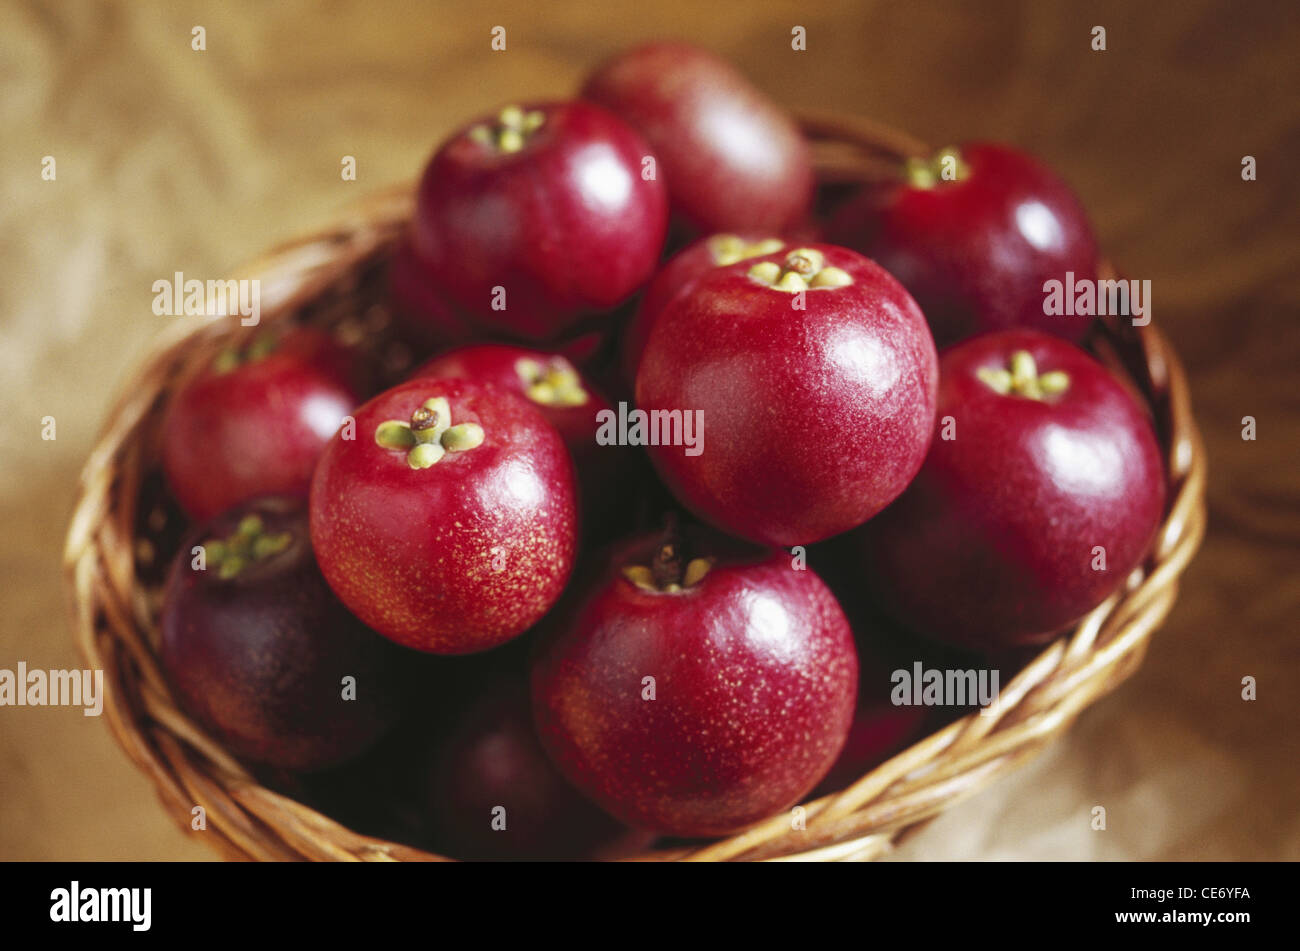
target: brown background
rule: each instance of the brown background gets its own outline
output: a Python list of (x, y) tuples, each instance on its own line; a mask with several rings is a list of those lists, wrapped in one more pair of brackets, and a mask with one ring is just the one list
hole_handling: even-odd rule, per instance
[[(1294, 3), (1068, 4), (871, 2), (388, 4), (363, 0), (323, 3), (5, 3), (0, 4), (0, 334), (0, 666), (76, 667), (57, 564), (76, 477), (113, 393), (165, 319), (151, 315), (152, 282), (173, 273), (216, 278), (270, 244), (316, 226), (361, 191), (414, 177), (436, 141), (456, 123), (521, 94), (564, 97), (598, 58), (637, 39), (674, 34), (723, 52), (786, 106), (866, 114), (938, 143), (992, 137), (1035, 151), (1072, 181), (1091, 209), (1104, 246), (1134, 277), (1152, 280), (1155, 317), (1185, 357), (1211, 456), (1211, 534), (1141, 672), (1083, 716), (1070, 734), (1032, 766), (950, 812), (901, 850), (909, 858), (1300, 858), (1297, 721), (1300, 500), (1297, 484), (1300, 263), (1295, 155), (1300, 154), (1300, 28)], [(210, 858), (209, 851), (177, 830), (101, 724), (67, 708), (0, 708), (0, 859)], [(1099, 803), (1109, 810), (1109, 831), (1091, 832), (1088, 811)], [(489, 28), (507, 26), (508, 52), (489, 51)], [(357, 156), (359, 182), (340, 181), (342, 155)], [(1240, 700), (1242, 676), (1258, 677), (1259, 700)], [(1258, 158), (1259, 181), (1240, 180), (1244, 154)], [(794, 24), (808, 28), (807, 52), (789, 49)], [(1109, 50), (1090, 50), (1090, 29), (1106, 26)], [(40, 440), (40, 418), (57, 417), (57, 441)], [(1258, 419), (1258, 441), (1240, 439), (1242, 416)], [(192, 26), (207, 28), (207, 51), (190, 50)], [(56, 183), (39, 178), (45, 154), (58, 160)]]

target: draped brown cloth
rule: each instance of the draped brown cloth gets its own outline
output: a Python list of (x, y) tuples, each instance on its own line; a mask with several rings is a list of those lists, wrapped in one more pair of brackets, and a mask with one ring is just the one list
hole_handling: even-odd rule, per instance
[[(598, 59), (634, 41), (670, 34), (727, 55), (778, 101), (801, 109), (866, 115), (937, 144), (993, 138), (1028, 148), (1061, 172), (1086, 200), (1107, 253), (1132, 277), (1152, 280), (1154, 316), (1184, 357), (1210, 455), (1210, 537), (1185, 577), (1180, 600), (1136, 677), (1083, 714), (1071, 733), (1032, 765), (949, 812), (900, 849), (899, 858), (1237, 859), (1300, 858), (1299, 488), (1300, 244), (1297, 209), (1300, 144), (1300, 8), (1289, 2), (1068, 3), (790, 2), (378, 3), (0, 2), (0, 224), (0, 667), (77, 668), (58, 561), (76, 476), (115, 392), (166, 318), (152, 314), (152, 283), (175, 273), (216, 278), (273, 243), (318, 226), (363, 191), (414, 178), (436, 142), (457, 124), (513, 98), (565, 97)], [(183, 836), (100, 723), (71, 708), (0, 708), (0, 859), (211, 859), (200, 840)], [(343, 156), (356, 157), (357, 182), (341, 179)], [(492, 27), (506, 27), (506, 51), (491, 51)], [(1257, 678), (1258, 699), (1242, 700), (1242, 677)], [(1257, 181), (1241, 180), (1245, 155), (1257, 159)], [(1107, 830), (1092, 830), (1091, 810), (1106, 807)], [(40, 438), (44, 416), (56, 417), (56, 440)], [(807, 50), (790, 48), (795, 26), (806, 28)], [(1092, 50), (1093, 27), (1106, 28), (1106, 51)], [(55, 157), (56, 180), (42, 180), (43, 157)], [(1256, 419), (1257, 439), (1242, 440), (1244, 416)], [(201, 25), (207, 49), (191, 48)]]

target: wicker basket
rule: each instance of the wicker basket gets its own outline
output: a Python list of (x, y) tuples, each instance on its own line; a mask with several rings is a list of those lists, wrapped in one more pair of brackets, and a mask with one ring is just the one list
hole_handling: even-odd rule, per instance
[[(159, 425), (169, 393), (231, 341), (254, 331), (228, 318), (195, 325), (182, 319), (163, 336), (111, 411), (104, 431), (86, 464), (66, 543), (64, 567), (71, 589), (77, 643), (88, 665), (106, 672), (106, 720), (129, 757), (151, 777), (168, 812), (187, 830), (195, 804), (207, 811), (206, 841), (230, 858), (393, 861), (441, 858), (409, 846), (356, 834), (335, 821), (264, 785), (177, 709), (155, 656), (159, 577), (150, 536), (167, 528), (146, 500), (158, 494)], [(868, 860), (887, 852), (900, 838), (1034, 756), (1088, 705), (1129, 677), (1140, 664), (1149, 638), (1176, 600), (1178, 578), (1203, 538), (1205, 519), (1205, 451), (1192, 416), (1185, 375), (1174, 352), (1153, 325), (1135, 329), (1125, 322), (1107, 325), (1093, 341), (1093, 352), (1128, 378), (1151, 410), (1167, 460), (1168, 512), (1147, 563), (1134, 572), (1123, 589), (1031, 661), (1003, 688), (996, 716), (967, 715), (900, 753), (842, 791), (805, 804), (805, 829), (793, 830), (785, 812), (722, 841), (639, 855), (650, 860)], [(411, 359), (388, 330), (381, 294), (383, 267), (410, 215), (410, 191), (405, 189), (373, 196), (330, 230), (275, 249), (238, 276), (261, 278), (263, 323), (306, 319), (379, 347), (390, 370), (397, 374)], [(900, 158), (927, 150), (905, 135), (857, 120), (804, 118), (822, 183), (829, 187), (879, 181), (896, 173)]]

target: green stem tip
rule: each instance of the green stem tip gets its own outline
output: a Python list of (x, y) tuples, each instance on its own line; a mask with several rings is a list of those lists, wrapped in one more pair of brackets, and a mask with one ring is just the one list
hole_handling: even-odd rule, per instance
[(781, 264), (770, 261), (759, 262), (749, 269), (748, 276), (756, 282), (791, 294), (812, 289), (844, 287), (853, 283), (852, 277), (841, 268), (825, 265), (825, 255), (813, 248), (797, 248), (789, 252)]
[(375, 443), (384, 449), (405, 452), (408, 465), (413, 469), (426, 469), (436, 464), (449, 452), (464, 452), (476, 448), (484, 442), (485, 432), (477, 423), (469, 422), (452, 425), (450, 406), (445, 397), (434, 397), (426, 401), (413, 412), (409, 421), (389, 420), (382, 423), (376, 428)]
[(930, 189), (942, 182), (961, 181), (969, 175), (969, 168), (962, 159), (960, 151), (954, 146), (941, 149), (929, 158), (917, 157), (908, 158), (904, 167), (904, 178), (907, 184), (915, 188)]
[(652, 593), (679, 593), (700, 583), (716, 563), (713, 557), (686, 558), (684, 554), (685, 545), (675, 519), (670, 516), (667, 526), (649, 565), (634, 564), (625, 566), (622, 570), (624, 578), (641, 590)]
[(250, 514), (241, 520), (233, 533), (223, 539), (213, 538), (204, 543), (205, 566), (216, 569), (219, 578), (229, 580), (238, 576), (250, 565), (262, 562), (287, 549), (293, 540), (291, 532), (268, 533), (260, 516), (256, 514)]
[(1040, 374), (1033, 356), (1028, 351), (1020, 350), (1012, 354), (1007, 368), (980, 367), (976, 374), (982, 382), (1001, 395), (1012, 395), (1042, 401), (1047, 397), (1062, 394), (1068, 390), (1070, 383), (1068, 373), (1058, 370)]
[(471, 127), (467, 134), (472, 141), (501, 153), (508, 154), (520, 151), (535, 132), (545, 124), (546, 114), (539, 110), (524, 110), (517, 105), (508, 105), (501, 110), (492, 123), (481, 123)]

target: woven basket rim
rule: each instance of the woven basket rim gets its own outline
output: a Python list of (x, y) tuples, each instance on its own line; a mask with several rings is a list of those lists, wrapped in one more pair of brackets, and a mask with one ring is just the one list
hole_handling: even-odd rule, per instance
[[(1127, 679), (1140, 664), (1151, 636), (1174, 604), (1179, 576), (1197, 549), (1205, 532), (1205, 448), (1193, 417), (1186, 377), (1176, 353), (1155, 325), (1117, 330), (1107, 340), (1154, 414), (1166, 460), (1167, 511), (1147, 562), (1131, 576), (1126, 587), (1045, 648), (1004, 687), (994, 715), (970, 714), (921, 739), (839, 792), (803, 803), (804, 829), (794, 830), (786, 812), (707, 845), (655, 850), (631, 857), (636, 860), (865, 860), (881, 856), (943, 811), (1028, 761), (1071, 724), (1080, 711)], [(271, 860), (441, 861), (445, 858), (408, 845), (361, 835), (289, 797), (260, 785), (251, 773), (177, 709), (150, 644), (151, 609), (137, 581), (133, 531), (140, 486), (150, 464), (143, 445), (161, 410), (167, 389), (194, 372), (202, 345), (250, 332), (214, 320), (201, 326), (181, 322), (161, 333), (117, 398), (82, 472), (63, 557), (75, 638), (87, 665), (106, 670), (105, 718), (118, 743), (152, 781), (162, 804), (186, 832), (194, 805), (203, 805), (208, 817), (204, 840), (227, 858)], [(405, 185), (370, 194), (325, 231), (281, 244), (234, 274), (263, 281), (263, 316), (291, 314), (328, 292), (334, 284), (390, 251), (411, 212), (411, 188)], [(906, 156), (925, 153), (924, 143), (868, 120), (838, 116), (802, 116), (822, 182), (874, 182)]]

